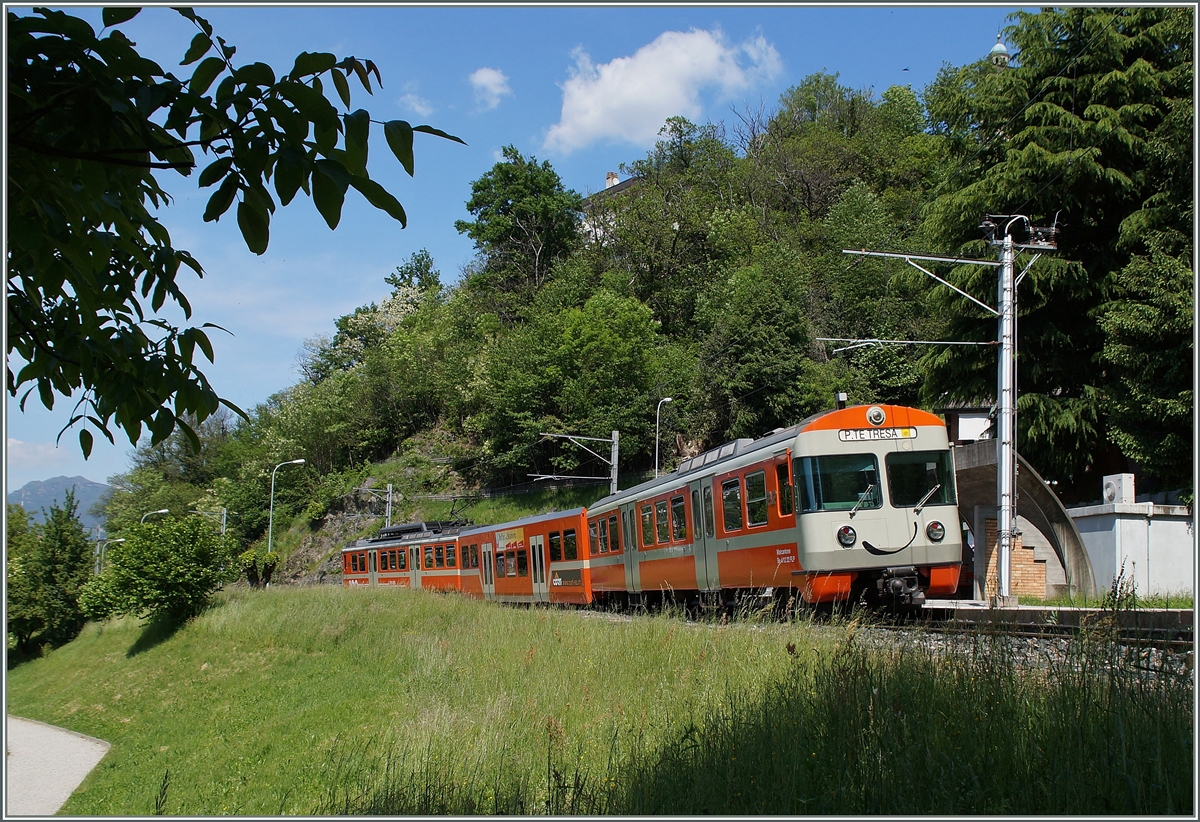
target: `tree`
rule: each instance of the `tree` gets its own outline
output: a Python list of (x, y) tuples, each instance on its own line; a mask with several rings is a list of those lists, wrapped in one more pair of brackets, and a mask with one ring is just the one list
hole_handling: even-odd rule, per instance
[(10, 585), (8, 590), (9, 630), (24, 648), (45, 642), (54, 647), (64, 644), (75, 638), (85, 622), (85, 615), (79, 603), (80, 590), (93, 571), (93, 555), (85, 531), (76, 514), (77, 506), (72, 489), (67, 492), (62, 505), (52, 504), (42, 525), (35, 529), (29, 527), (24, 511), (18, 506), (9, 506), (6, 553), (10, 561), (7, 579)]
[[(249, 250), (262, 255), (268, 246), (270, 218), (277, 205), (267, 184), (285, 207), (303, 189), (332, 229), (338, 224), (346, 191), (351, 188), (404, 225), (407, 217), (400, 203), (367, 174), (370, 113), (349, 108), (351, 75), (369, 92), (381, 76), (372, 61), (304, 51), (280, 78), (267, 64), (234, 65), (235, 48), (214, 33), (211, 25), (188, 8), (176, 10), (198, 29), (181, 64), (198, 66), (183, 80), (142, 56), (116, 26), (140, 12), (138, 8), (104, 8), (102, 37), (80, 18), (44, 8), (27, 17), (8, 12), (7, 71), (8, 173), (8, 354), (24, 362), (19, 371), (7, 370), (7, 390), (23, 404), (34, 389), (48, 409), (56, 396), (83, 393), (64, 431), (80, 422), (79, 443), (86, 458), (94, 442), (89, 426), (113, 442), (112, 424), (136, 444), (145, 425), (156, 445), (178, 428), (196, 445), (187, 416), (201, 422), (224, 404), (197, 365), (196, 349), (212, 362), (212, 348), (204, 326), (181, 329), (154, 315), (170, 300), (190, 319), (191, 307), (176, 277), (184, 266), (203, 277), (202, 265), (186, 251), (176, 248), (153, 210), (170, 201), (155, 174), (168, 169), (188, 177), (196, 167), (195, 146), (212, 159), (197, 178), (201, 187), (216, 186), (203, 218), (216, 221), (237, 202), (236, 221)], [(419, 132), (463, 142), (430, 126), (395, 120), (382, 124), (386, 142), (407, 172), (413, 174), (413, 134)], [(331, 83), (348, 112), (342, 115), (326, 97), (322, 77)]]
[(455, 228), (472, 239), (482, 257), (485, 286), (495, 293), (515, 296), (513, 310), (527, 302), (530, 293), (546, 281), (555, 262), (569, 254), (578, 244), (578, 215), (582, 200), (576, 192), (565, 189), (559, 176), (548, 162), (538, 163), (535, 157), (524, 157), (512, 144), (503, 148), (504, 159), (472, 184), (472, 195), (465, 205), (475, 221), (456, 221)]
[(10, 643), (15, 643), (17, 653), (26, 653), (30, 649), (32, 637), (46, 625), (37, 595), (37, 589), (31, 571), (38, 540), (38, 528), (31, 523), (29, 515), (22, 506), (8, 503), (6, 523), (6, 574), (5, 605), (7, 628)]
[(199, 515), (138, 524), (124, 531), (124, 542), (111, 544), (107, 551), (104, 571), (86, 586), (82, 599), (90, 618), (101, 619), (121, 615), (181, 622), (204, 611), (221, 581), (235, 579), (240, 569), (235, 567), (232, 537), (219, 535), (210, 521)]
[[(984, 214), (1021, 213), (1042, 226), (1060, 220), (1059, 250), (1034, 264), (1020, 290), (1019, 443), (1022, 453), (1071, 500), (1094, 498), (1101, 474), (1128, 468), (1127, 457), (1156, 450), (1145, 446), (1123, 454), (1132, 442), (1113, 427), (1121, 412), (1108, 398), (1127, 396), (1128, 363), (1119, 347), (1111, 347), (1101, 318), (1112, 317), (1127, 281), (1142, 292), (1179, 291), (1173, 265), (1147, 267), (1136, 258), (1155, 259), (1148, 246), (1157, 236), (1170, 237), (1169, 254), (1186, 267), (1192, 252), (1179, 239), (1193, 236), (1192, 182), (1193, 14), (1185, 8), (1051, 8), (1036, 14), (1018, 12), (1006, 35), (1018, 48), (1017, 67), (1003, 70), (979, 65), (944, 70), (926, 96), (934, 128), (955, 144), (956, 173), (928, 212), (930, 229), (947, 246), (975, 256), (993, 253), (979, 241), (978, 224)], [(933, 351), (925, 356), (927, 398), (973, 399), (994, 393), (995, 361), (985, 350), (966, 346)], [(947, 298), (943, 308), (951, 319), (947, 340), (994, 340), (995, 320)], [(958, 273), (957, 283), (981, 298), (995, 300), (994, 281), (976, 270)], [(1191, 363), (1190, 324), (1185, 335), (1171, 330), (1166, 358)], [(1177, 398), (1192, 385), (1190, 371), (1181, 369), (1165, 375), (1173, 384), (1155, 390)], [(1191, 442), (1191, 417), (1172, 415), (1169, 435)]]

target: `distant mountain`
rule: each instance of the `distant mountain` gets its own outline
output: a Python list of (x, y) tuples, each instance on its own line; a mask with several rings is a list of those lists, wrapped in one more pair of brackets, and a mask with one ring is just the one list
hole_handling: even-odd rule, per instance
[(110, 490), (110, 486), (102, 483), (97, 483), (79, 476), (69, 478), (61, 476), (42, 481), (31, 481), (21, 488), (8, 493), (6, 502), (22, 505), (35, 522), (44, 522), (43, 508), (48, 511), (52, 503), (62, 504), (69, 489), (74, 487), (77, 504), (77, 514), (90, 538), (95, 536), (95, 528), (103, 525), (103, 520), (87, 513), (93, 504), (106, 492)]

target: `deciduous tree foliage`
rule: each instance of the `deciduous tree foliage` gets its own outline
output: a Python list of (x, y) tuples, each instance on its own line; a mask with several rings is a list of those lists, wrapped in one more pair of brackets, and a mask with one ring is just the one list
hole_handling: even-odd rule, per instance
[(578, 213), (581, 200), (578, 194), (564, 187), (560, 178), (548, 162), (538, 163), (535, 157), (525, 157), (512, 144), (503, 148), (504, 159), (472, 184), (472, 195), (465, 205), (476, 220), (455, 222), (456, 229), (471, 238), (482, 256), (482, 268), (477, 275), (486, 289), (499, 295), (513, 295), (515, 309), (527, 302), (532, 292), (546, 281), (555, 262), (571, 252), (578, 243)]
[[(930, 227), (951, 246), (994, 259), (994, 250), (981, 245), (977, 227), (984, 214), (1025, 214), (1038, 226), (1061, 222), (1058, 251), (1037, 261), (1019, 290), (1019, 450), (1067, 495), (1082, 500), (1098, 494), (1100, 474), (1128, 467), (1123, 458), (1148, 456), (1159, 449), (1146, 439), (1156, 427), (1160, 444), (1191, 439), (1191, 419), (1174, 413), (1132, 435), (1126, 431), (1130, 401), (1147, 403), (1137, 416), (1154, 417), (1152, 396), (1177, 403), (1191, 384), (1190, 324), (1182, 336), (1173, 323), (1154, 343), (1162, 356), (1190, 366), (1157, 373), (1166, 380), (1134, 400), (1126, 380), (1130, 373), (1128, 351), (1108, 335), (1134, 307), (1117, 302), (1136, 290), (1142, 299), (1174, 302), (1190, 291), (1178, 266), (1189, 267), (1193, 217), (1190, 119), (1193, 94), (1193, 13), (1183, 8), (1069, 8), (1017, 13), (1005, 36), (1017, 47), (1016, 67), (1001, 69), (979, 65), (944, 71), (927, 95), (933, 119), (956, 146), (957, 171), (929, 212)], [(949, 347), (926, 356), (928, 400), (943, 396), (968, 400), (995, 395), (995, 358), (977, 348)], [(995, 320), (948, 297), (943, 308), (953, 318), (948, 339), (994, 339)], [(995, 302), (995, 279), (976, 270), (961, 273), (959, 282), (985, 301)], [(1150, 461), (1145, 470), (1179, 482), (1179, 467)], [(1148, 253), (1158, 236), (1169, 237), (1164, 253)]]
[(86, 585), (82, 600), (89, 616), (95, 620), (123, 614), (178, 622), (200, 613), (207, 605), (219, 582), (236, 578), (242, 569), (235, 567), (232, 538), (221, 536), (208, 519), (197, 515), (133, 525), (123, 532), (124, 542), (111, 544), (107, 550), (103, 572)]
[[(82, 395), (66, 428), (82, 423), (78, 439), (85, 456), (91, 452), (94, 429), (113, 441), (112, 424), (136, 443), (145, 426), (156, 444), (178, 427), (196, 444), (187, 417), (202, 422), (223, 403), (198, 366), (197, 349), (211, 362), (210, 324), (180, 329), (154, 315), (171, 301), (189, 318), (192, 310), (177, 278), (183, 267), (202, 277), (201, 263), (177, 247), (152, 210), (170, 201), (155, 172), (172, 171), (188, 177), (197, 166), (196, 147), (209, 161), (197, 176), (200, 187), (216, 186), (203, 218), (216, 221), (236, 204), (236, 222), (249, 249), (259, 255), (268, 248), (271, 213), (304, 190), (331, 228), (337, 227), (348, 188), (404, 224), (407, 218), (399, 201), (368, 176), (367, 163), (371, 117), (363, 108), (351, 111), (350, 78), (369, 91), (382, 80), (373, 62), (304, 51), (280, 77), (266, 63), (234, 64), (235, 49), (189, 8), (176, 10), (198, 30), (180, 65), (198, 64), (188, 77), (177, 77), (139, 54), (135, 44), (114, 27), (134, 17), (139, 8), (105, 8), (100, 35), (87, 22), (57, 10), (35, 9), (32, 15), (7, 14), (8, 265), (7, 284), (8, 353), (25, 365), (7, 371), (7, 390), (23, 404), (34, 389), (48, 409), (56, 396)], [(396, 120), (381, 124), (387, 144), (410, 176), (414, 170), (414, 131), (461, 141), (432, 127)], [(348, 113), (341, 114), (325, 95), (324, 82), (330, 82)]]

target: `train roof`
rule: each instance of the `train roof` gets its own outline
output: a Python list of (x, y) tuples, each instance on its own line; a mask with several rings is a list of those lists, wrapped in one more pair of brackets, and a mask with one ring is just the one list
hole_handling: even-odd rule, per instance
[[(698, 455), (681, 461), (673, 471), (628, 489), (622, 490), (596, 501), (591, 507), (605, 506), (624, 501), (631, 497), (650, 496), (655, 489), (665, 489), (675, 485), (686, 476), (708, 467), (732, 461), (741, 456), (762, 450), (766, 450), (793, 439), (803, 431), (818, 428), (849, 426), (853, 424), (848, 417), (856, 421), (873, 405), (861, 405), (840, 409), (828, 409), (812, 415), (792, 426), (777, 429), (759, 438), (739, 438)], [(902, 410), (906, 415), (905, 424), (943, 424), (939, 418), (919, 409), (880, 404), (891, 416)]]
[(368, 546), (396, 543), (410, 541), (436, 540), (456, 537), (467, 525), (454, 521), (420, 521), (389, 526), (382, 529), (376, 536), (359, 539), (345, 546), (342, 550), (360, 550)]
[(459, 531), (458, 536), (463, 537), (491, 531), (524, 526), (548, 520), (577, 516), (585, 510), (582, 506), (564, 511), (557, 511), (528, 516), (509, 522), (487, 525), (472, 526)]

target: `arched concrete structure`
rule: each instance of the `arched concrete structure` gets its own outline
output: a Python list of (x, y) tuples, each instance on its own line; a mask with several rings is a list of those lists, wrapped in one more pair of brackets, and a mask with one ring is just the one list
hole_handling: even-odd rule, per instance
[[(1054, 549), (1063, 567), (1070, 590), (1075, 594), (1090, 596), (1095, 595), (1095, 582), (1092, 567), (1081, 537), (1066, 509), (1031, 465), (1018, 454), (1017, 490), (1018, 494), (1017, 514), (1030, 522), (1043, 534)], [(962, 445), (954, 449), (960, 515), (969, 523), (974, 523), (974, 510), (976, 506), (993, 507), (997, 506), (997, 441), (988, 439)]]

